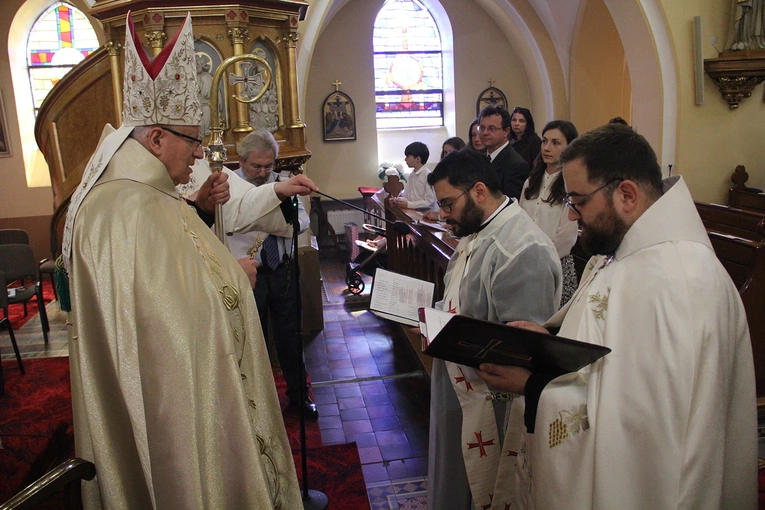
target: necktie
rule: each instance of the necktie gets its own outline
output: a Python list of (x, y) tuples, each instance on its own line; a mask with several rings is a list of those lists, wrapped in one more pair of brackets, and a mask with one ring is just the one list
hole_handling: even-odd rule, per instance
[(277, 236), (269, 235), (264, 241), (261, 259), (269, 269), (275, 269), (280, 265), (280, 261)]

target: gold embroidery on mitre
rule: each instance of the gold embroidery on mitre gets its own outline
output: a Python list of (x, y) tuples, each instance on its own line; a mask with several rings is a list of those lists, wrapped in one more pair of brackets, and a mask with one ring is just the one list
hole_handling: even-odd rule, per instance
[(554, 448), (573, 435), (589, 429), (589, 424), (586, 403), (573, 408), (569, 411), (563, 410), (559, 412), (559, 418), (552, 422), (549, 426), (549, 447)]
[(594, 303), (593, 311), (595, 319), (605, 320), (608, 307), (608, 301), (610, 293), (610, 287), (606, 290), (606, 294), (602, 296), (598, 293), (589, 296), (589, 303)]

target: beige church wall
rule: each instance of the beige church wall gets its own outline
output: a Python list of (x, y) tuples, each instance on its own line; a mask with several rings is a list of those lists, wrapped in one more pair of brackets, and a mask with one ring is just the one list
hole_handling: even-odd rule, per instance
[[(307, 126), (307, 144), (313, 155), (306, 165), (307, 172), (323, 191), (340, 198), (354, 198), (359, 196), (357, 188), (361, 186), (381, 186), (376, 170), (382, 157), (402, 162), (405, 145), (417, 140), (427, 143), (431, 153), (428, 166), (432, 168), (437, 163), (443, 141), (450, 136), (467, 137), (467, 130), (476, 113), (476, 101), (481, 91), (488, 87), (490, 78), (495, 80), (494, 86), (506, 93), (510, 107), (532, 105), (526, 76), (517, 54), (493, 18), (477, 5), (459, 0), (442, 0), (441, 5), (451, 21), (453, 33), (455, 111), (454, 131), (449, 128), (421, 130), (392, 130), (378, 137), (375, 120), (372, 32), (375, 18), (383, 2), (379, 0), (353, 0), (338, 10), (318, 37), (306, 77), (305, 114), (303, 119)], [(326, 96), (334, 90), (332, 84), (336, 79), (342, 82), (340, 89), (353, 99), (356, 109), (357, 141), (324, 142), (321, 129), (321, 107)]]
[(615, 25), (603, 0), (588, 0), (580, 16), (579, 29), (574, 35), (572, 49), (570, 75), (571, 120), (577, 128), (580, 134), (607, 122), (613, 117), (620, 116), (631, 123), (631, 84), (623, 47)]
[(718, 52), (709, 41), (712, 36), (717, 37), (716, 48), (723, 51), (727, 35), (731, 1), (711, 0), (685, 1), (661, 0), (661, 5), (669, 30), (677, 61), (678, 75), (678, 102), (677, 157), (673, 170), (683, 175), (695, 200), (727, 204), (727, 191), (731, 185), (730, 178), (736, 165), (744, 164), (749, 175), (748, 186), (765, 189), (765, 106), (763, 99), (765, 90), (762, 84), (755, 88), (751, 97), (743, 101), (736, 110), (731, 110), (710, 78), (704, 74), (704, 101), (702, 105), (695, 105), (695, 89), (693, 55), (693, 16), (702, 16), (702, 52), (705, 59), (718, 57)]
[[(17, 13), (24, 15), (29, 12), (36, 13), (28, 22), (27, 32), (30, 28), (38, 15), (54, 2), (43, 0), (3, 0), (3, 15), (0, 19), (0, 88), (3, 96), (8, 124), (7, 136), (11, 143), (12, 157), (0, 159), (0, 174), (2, 181), (0, 188), (0, 217), (4, 228), (23, 228), (29, 230), (33, 246), (39, 243), (45, 244), (44, 256), (48, 254), (48, 222), (53, 210), (51, 186), (31, 187), (27, 184), (26, 172), (22, 152), (19, 124), (16, 105), (17, 99), (14, 92), (9, 55), (9, 43), (26, 44), (26, 38), (15, 38), (9, 42), (9, 33)], [(84, 12), (87, 12), (87, 4), (82, 0), (75, 0), (71, 3)], [(96, 21), (94, 25), (98, 36), (104, 39)]]

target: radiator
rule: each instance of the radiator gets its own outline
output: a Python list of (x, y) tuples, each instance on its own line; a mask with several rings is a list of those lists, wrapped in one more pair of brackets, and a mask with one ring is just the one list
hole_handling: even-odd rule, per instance
[(344, 235), (344, 227), (345, 223), (354, 223), (360, 228), (364, 222), (364, 214), (359, 211), (348, 209), (343, 210), (333, 210), (327, 212), (327, 219), (337, 235)]

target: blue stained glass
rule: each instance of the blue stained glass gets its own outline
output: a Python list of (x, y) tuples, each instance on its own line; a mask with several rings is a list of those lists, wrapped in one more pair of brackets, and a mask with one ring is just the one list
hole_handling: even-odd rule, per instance
[(426, 8), (417, 0), (387, 0), (378, 13), (375, 23), (373, 37), (375, 85), (377, 108), (377, 128), (434, 126), (443, 124), (443, 79), (440, 35), (434, 20)]

